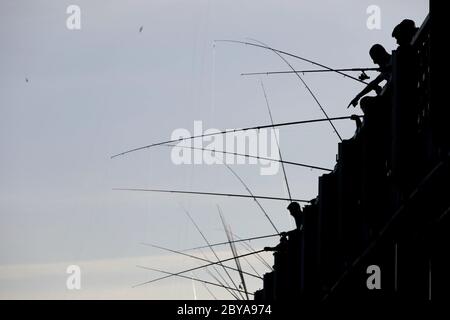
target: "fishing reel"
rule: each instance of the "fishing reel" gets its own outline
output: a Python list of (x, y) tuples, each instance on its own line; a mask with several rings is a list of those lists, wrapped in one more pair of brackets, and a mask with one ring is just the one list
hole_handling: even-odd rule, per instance
[(364, 72), (366, 71), (362, 71), (358, 78), (362, 81), (370, 79), (370, 77)]

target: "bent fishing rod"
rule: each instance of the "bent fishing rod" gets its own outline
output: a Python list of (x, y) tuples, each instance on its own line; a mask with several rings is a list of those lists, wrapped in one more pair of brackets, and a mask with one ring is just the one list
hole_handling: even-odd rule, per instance
[(164, 193), (183, 194), (203, 195), (212, 196), (219, 196), (249, 198), (253, 198), (270, 200), (283, 201), (293, 201), (306, 203), (310, 203), (310, 200), (298, 199), (292, 199), (280, 197), (261, 196), (255, 195), (248, 195), (228, 193), (218, 193), (210, 192), (190, 191), (178, 190), (156, 189), (132, 188), (114, 188), (111, 190), (120, 191), (146, 192)]
[(173, 276), (177, 276), (185, 273), (197, 270), (208, 267), (214, 265), (220, 264), (228, 261), (236, 259), (234, 258), (239, 258), (249, 256), (258, 253), (264, 252), (266, 250), (263, 249), (250, 253), (243, 254), (236, 257), (233, 257), (210, 263), (196, 267), (181, 271), (176, 273), (172, 273), (169, 275), (141, 283), (138, 284), (133, 286), (133, 288), (147, 284), (153, 283)]
[(332, 68), (317, 62), (291, 53), (270, 47), (265, 45), (244, 41), (224, 39), (220, 39), (218, 40), (214, 40), (214, 42), (224, 42), (240, 44), (252, 46), (269, 50), (271, 50), (280, 54), (292, 57), (312, 64), (337, 73), (346, 77), (367, 85), (368, 83), (355, 77), (354, 77), (343, 72), (338, 69), (334, 69)]
[[(300, 81), (305, 87), (312, 97), (318, 106), (321, 111), (327, 119), (340, 141), (342, 142), (343, 140), (333, 123), (330, 119), (328, 115), (316, 96), (312, 90), (304, 80), (299, 74), (300, 73), (295, 73), (295, 74)], [(292, 71), (295, 71), (294, 67), (289, 63), (286, 58), (285, 58), (278, 52), (274, 49), (270, 47), (266, 44), (258, 40), (254, 39), (249, 39), (251, 40), (258, 43), (268, 49), (275, 53), (275, 54), (287, 64)]]
[[(226, 134), (240, 132), (250, 130), (257, 130), (269, 128), (273, 128), (294, 125), (322, 122), (333, 120), (333, 121), (340, 120), (346, 120), (352, 118), (349, 116), (340, 116), (342, 117), (312, 119), (308, 120), (295, 121), (280, 123), (257, 126), (234, 129), (223, 130), (219, 132), (215, 132), (187, 137), (169, 140), (154, 143), (125, 151), (111, 156), (111, 159), (128, 154), (134, 152), (157, 146), (189, 140), (206, 137)], [(356, 115), (359, 117), (364, 117), (361, 115)]]
[(340, 69), (317, 69), (301, 70), (297, 70), (291, 71), (293, 70), (283, 71), (275, 71), (257, 72), (253, 72), (241, 73), (241, 76), (268, 75), (285, 74), (300, 73), (304, 74), (305, 73), (317, 73), (330, 72), (345, 71), (349, 72), (352, 71), (356, 72), (375, 71), (380, 71), (380, 68), (342, 68)]

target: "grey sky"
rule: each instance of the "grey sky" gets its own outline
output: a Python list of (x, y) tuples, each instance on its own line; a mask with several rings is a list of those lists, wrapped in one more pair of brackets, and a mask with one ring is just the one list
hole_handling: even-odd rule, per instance
[[(112, 160), (110, 155), (127, 149), (170, 138), (172, 131), (180, 127), (193, 131), (193, 120), (202, 120), (204, 127), (222, 129), (270, 123), (259, 81), (264, 81), (275, 122), (299, 120), (322, 117), (319, 108), (295, 76), (241, 77), (240, 72), (276, 70), (287, 70), (287, 66), (272, 52), (240, 45), (219, 43), (213, 48), (213, 40), (255, 38), (280, 49), (295, 53), (333, 67), (372, 67), (367, 51), (373, 43), (381, 43), (389, 50), (395, 49), (395, 41), (390, 35), (394, 26), (404, 18), (411, 18), (420, 26), (428, 11), (428, 1), (323, 1), (252, 0), (248, 1), (60, 1), (1, 1), (0, 38), (0, 149), (0, 297), (121, 298), (193, 298), (191, 281), (176, 279), (146, 287), (131, 289), (133, 284), (150, 279), (158, 274), (137, 269), (136, 263), (178, 271), (193, 265), (191, 261), (142, 246), (139, 242), (154, 242), (177, 250), (204, 243), (183, 213), (181, 205), (189, 210), (212, 242), (225, 240), (215, 204), (220, 204), (234, 232), (243, 237), (272, 233), (272, 229), (252, 200), (164, 195), (112, 191), (112, 187), (150, 187), (242, 193), (247, 192), (224, 166), (186, 165), (176, 166), (170, 161), (170, 148), (160, 147)], [(280, 129), (280, 143), (284, 159), (330, 167), (334, 166), (338, 140), (327, 123)], [(348, 115), (361, 111), (345, 108), (361, 88), (360, 84), (335, 74), (311, 74), (303, 76), (330, 116)], [(261, 176), (256, 165), (234, 165), (235, 169), (257, 195), (287, 196), (281, 170), (277, 176)], [(293, 197), (310, 199), (316, 196), (319, 171), (286, 166)], [(285, 230), (293, 226), (283, 202), (261, 201), (279, 228)], [(83, 288), (77, 293), (65, 289), (65, 267), (70, 264), (80, 264), (83, 274)], [(66, 29), (66, 9), (71, 3), (81, 7), (81, 30)], [(366, 29), (367, 7), (374, 4), (381, 8), (381, 30)], [(352, 137), (354, 125), (351, 121), (335, 123), (343, 137)], [(198, 298), (210, 298), (206, 290), (196, 284)], [(254, 243), (255, 248), (275, 244), (273, 239)], [(298, 68), (315, 68), (305, 63), (289, 59)], [(254, 290), (263, 285), (255, 281), (250, 288)], [(215, 290), (218, 296), (229, 297), (220, 290)]]

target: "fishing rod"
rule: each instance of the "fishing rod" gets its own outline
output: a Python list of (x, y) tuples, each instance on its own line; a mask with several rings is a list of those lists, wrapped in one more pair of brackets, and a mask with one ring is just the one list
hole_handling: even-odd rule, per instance
[[(240, 132), (250, 130), (256, 130), (286, 126), (313, 123), (329, 121), (344, 120), (351, 119), (351, 116), (340, 116), (342, 117), (312, 119), (308, 120), (294, 121), (281, 123), (250, 127), (235, 129), (229, 129), (218, 132), (212, 132), (210, 133), (175, 139), (163, 141), (132, 149), (116, 154), (111, 156), (111, 159), (130, 153), (141, 150), (157, 146), (178, 142), (200, 138), (218, 135)], [(359, 117), (364, 117), (361, 115), (356, 115)]]
[[(261, 255), (257, 254), (256, 253), (255, 257), (258, 261), (262, 263), (262, 265), (263, 265), (269, 269), (269, 270), (273, 271), (273, 269)], [(240, 243), (243, 248), (248, 252), (254, 252), (255, 250), (250, 245), (246, 246), (246, 245), (245, 241), (244, 243)], [(255, 271), (253, 268), (252, 269)], [(244, 259), (246, 259), (245, 257)], [(258, 272), (257, 274), (259, 274)]]
[[(222, 285), (223, 285), (221, 281), (207, 268), (205, 268), (206, 273), (207, 273), (218, 283)], [(238, 296), (232, 291), (226, 288), (225, 288), (236, 300), (240, 300), (239, 296)], [(213, 265), (213, 269), (217, 272), (219, 276), (223, 279), (222, 275), (218, 272), (216, 268)], [(229, 284), (228, 287), (230, 287)]]
[(203, 148), (191, 146), (185, 146), (170, 144), (166, 144), (162, 146), (172, 147), (176, 147), (179, 148), (196, 150), (207, 151), (214, 153), (228, 154), (237, 156), (241, 156), (249, 158), (253, 158), (263, 160), (271, 161), (276, 162), (303, 167), (313, 169), (321, 170), (330, 172), (334, 171), (332, 169), (301, 163), (283, 160), (271, 158), (264, 157), (256, 155), (252, 155), (239, 153), (229, 151), (225, 151), (213, 149)]
[(262, 206), (258, 200), (257, 201), (257, 196), (255, 196), (246, 184), (241, 178), (230, 166), (225, 163), (223, 163), (227, 168), (241, 183), (249, 193), (263, 213), (274, 229), (278, 234), (280, 234), (279, 230), (278, 230), (266, 211)]
[[(250, 189), (240, 176), (228, 165), (226, 163), (222, 162), (226, 167), (240, 182), (243, 185), (253, 198), (267, 219), (278, 234), (280, 234), (280, 233), (271, 219), (266, 211), (254, 195)], [(212, 249), (210, 245), (208, 244), (211, 250)], [(234, 244), (234, 243), (235, 242), (231, 243)], [(220, 213), (220, 208), (219, 211)]]
[[(321, 104), (318, 100), (316, 96), (304, 80), (299, 74), (300, 73), (295, 73), (295, 74), (313, 98), (322, 112), (325, 116), (336, 134), (341, 142), (343, 141), (339, 133), (331, 120)], [(267, 48), (272, 51), (281, 59), (291, 68), (291, 70), (295, 71), (294, 67), (278, 52), (271, 48), (266, 44), (258, 40), (254, 39), (249, 39), (251, 40), (265, 46)]]
[(249, 297), (247, 293), (247, 288), (241, 265), (239, 259), (236, 257), (238, 256), (236, 248), (234, 243), (230, 242), (233, 240), (232, 237), (229, 232), (229, 225), (226, 224), (225, 219), (219, 206), (217, 205), (218, 210), (224, 230), (228, 240), (229, 245), (235, 261), (237, 269), (239, 270), (239, 274), (243, 288), (246, 293), (246, 297), (249, 301)]
[(249, 193), (257, 204), (265, 216), (277, 233), (279, 233), (279, 232), (272, 220), (267, 213), (260, 203), (254, 195), (250, 189), (240, 176), (227, 164), (225, 162), (221, 161), (222, 164), (225, 165), (228, 170), (236, 177)]
[[(273, 119), (266, 92), (262, 81), (260, 81), (266, 103), (270, 119), (272, 125), (274, 124)], [(293, 199), (292, 198), (288, 181), (285, 169), (284, 163), (282, 162), (281, 162), (282, 168), (283, 173), (287, 190), (289, 198), (289, 199)], [(283, 161), (283, 159), (280, 147), (278, 138), (275, 132), (274, 131), (279, 157), (281, 161)]]
[(228, 170), (236, 177), (249, 193), (250, 195), (254, 200), (274, 229), (278, 234), (279, 232), (275, 225), (265, 210), (252, 192), (243, 180), (229, 165), (222, 161), (221, 164), (225, 165)]
[(255, 295), (252, 293), (246, 292), (243, 290), (237, 289), (208, 281), (192, 277), (186, 276), (181, 274), (173, 273), (166, 271), (149, 267), (141, 266), (138, 265), (137, 267), (143, 269), (163, 273), (169, 275), (165, 277), (175, 276), (195, 281), (202, 282), (206, 284), (207, 284), (224, 288), (230, 290), (236, 291), (241, 293), (245, 293), (251, 295)]
[[(232, 243), (240, 243), (243, 249), (244, 249), (248, 252), (255, 252), (256, 250), (250, 245), (250, 241), (246, 242), (245, 242), (235, 233), (230, 231), (230, 234), (235, 238), (239, 239), (240, 241), (233, 240)], [(270, 270), (273, 271), (273, 269), (267, 262), (260, 254), (256, 254), (255, 257), (258, 260), (266, 267)], [(251, 264), (250, 264), (246, 258), (243, 259), (248, 263), (255, 273), (256, 274), (260, 275), (258, 271), (257, 272)], [(199, 249), (200, 252), (202, 252), (200, 249), (202, 248), (192, 248), (195, 249)], [(182, 250), (184, 251), (188, 251), (191, 249), (186, 249), (188, 250)], [(223, 243), (227, 245), (228, 242)], [(207, 258), (206, 256), (203, 257)]]
[[(219, 272), (215, 266), (212, 266), (213, 269), (221, 279), (222, 279), (226, 286), (230, 287), (230, 286), (224, 278), (222, 274)], [(223, 283), (207, 268), (205, 268), (205, 271), (218, 283), (223, 285)], [(227, 289), (226, 289), (236, 300), (240, 300), (239, 296), (237, 296), (234, 292)], [(199, 250), (205, 259), (207, 259), (207, 257), (203, 251), (201, 250)]]
[[(255, 273), (257, 275), (261, 277), (260, 273), (256, 270), (246, 257), (243, 258), (244, 260)], [(251, 251), (247, 249), (246, 249), (249, 253)]]
[(234, 40), (222, 39), (220, 40), (215, 40), (215, 42), (222, 42), (235, 43), (247, 45), (261, 48), (271, 50), (280, 54), (292, 57), (312, 64), (326, 69), (330, 71), (333, 71), (346, 77), (367, 85), (368, 83), (362, 80), (347, 74), (337, 69), (334, 69), (327, 66), (306, 58), (284, 51), (280, 50), (264, 45), (257, 44), (250, 42)]
[[(124, 191), (131, 191), (148, 192), (163, 193), (186, 194), (217, 196), (240, 197), (243, 198), (252, 198), (272, 200), (281, 201), (291, 201), (291, 199), (279, 197), (260, 196), (244, 195), (241, 194), (223, 193), (204, 192), (194, 191), (171, 190), (155, 189), (131, 188), (114, 188), (111, 190)], [(292, 201), (307, 203), (310, 203), (310, 200), (292, 199)]]
[[(256, 258), (265, 266), (270, 270), (273, 271), (273, 269), (267, 262), (260, 254), (256, 254), (255, 257)], [(241, 242), (240, 244), (249, 252), (253, 252), (256, 251), (249, 243), (245, 242)], [(240, 240), (243, 239), (234, 233), (232, 233), (234, 237)], [(238, 241), (234, 241), (235, 244)]]
[(207, 286), (205, 283), (202, 283), (202, 284), (204, 287), (213, 298), (214, 300), (218, 300), (217, 298)]
[[(278, 233), (274, 234), (261, 236), (258, 236), (247, 238), (235, 240), (233, 241), (234, 243), (247, 241), (256, 240), (274, 237), (279, 236), (279, 234)], [(200, 246), (196, 247), (185, 249), (182, 251), (188, 251), (202, 249), (208, 247), (206, 246)], [(217, 243), (211, 244), (212, 247), (216, 246), (225, 245), (229, 243), (227, 242), (221, 242)]]
[[(138, 284), (133, 286), (133, 288), (147, 284), (153, 283), (173, 276), (178, 276), (178, 275), (193, 271), (207, 267), (229, 261), (234, 259), (234, 257), (230, 258), (229, 258), (215, 262), (213, 262), (203, 265), (185, 270), (175, 273), (170, 274), (170, 275), (158, 278)], [(266, 250), (262, 249), (252, 253), (249, 253), (238, 256), (238, 258), (249, 256), (258, 253), (264, 252)]]
[[(143, 245), (159, 249), (165, 251), (174, 253), (188, 257), (205, 262), (212, 262), (212, 261), (205, 258), (206, 259), (197, 256), (185, 253), (177, 250), (171, 249), (153, 244), (145, 243), (140, 243)], [(255, 275), (251, 273), (248, 273), (244, 271), (244, 273), (250, 276), (263, 280), (263, 278), (259, 276)], [(235, 271), (239, 271), (238, 269), (231, 267), (227, 266), (223, 266), (226, 268)]]
[(359, 72), (372, 71), (380, 71), (380, 68), (349, 68), (333, 69), (329, 68), (331, 69), (315, 69), (303, 70), (275, 71), (257, 72), (241, 73), (241, 76), (267, 75), (283, 74), (302, 73), (302, 74), (307, 73), (318, 73), (327, 72), (348, 71), (355, 71)]
[[(214, 247), (211, 247), (209, 242), (208, 240), (195, 221), (186, 209), (183, 208), (183, 210), (193, 224), (204, 240), (208, 246), (210, 250), (214, 255), (219, 263), (219, 264), (223, 269), (225, 273), (228, 277), (235, 288), (238, 289), (238, 287), (231, 276), (228, 271), (220, 261), (220, 259), (213, 248)], [(245, 298), (240, 294), (243, 300)]]

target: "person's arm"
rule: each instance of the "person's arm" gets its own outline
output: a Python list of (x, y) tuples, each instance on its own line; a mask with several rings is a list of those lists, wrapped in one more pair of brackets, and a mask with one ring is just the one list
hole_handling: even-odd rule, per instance
[(378, 94), (379, 83), (385, 79), (384, 75), (382, 74), (380, 74), (363, 89), (349, 104), (347, 108), (351, 106), (350, 105), (356, 106), (361, 98), (373, 90), (376, 90)]

